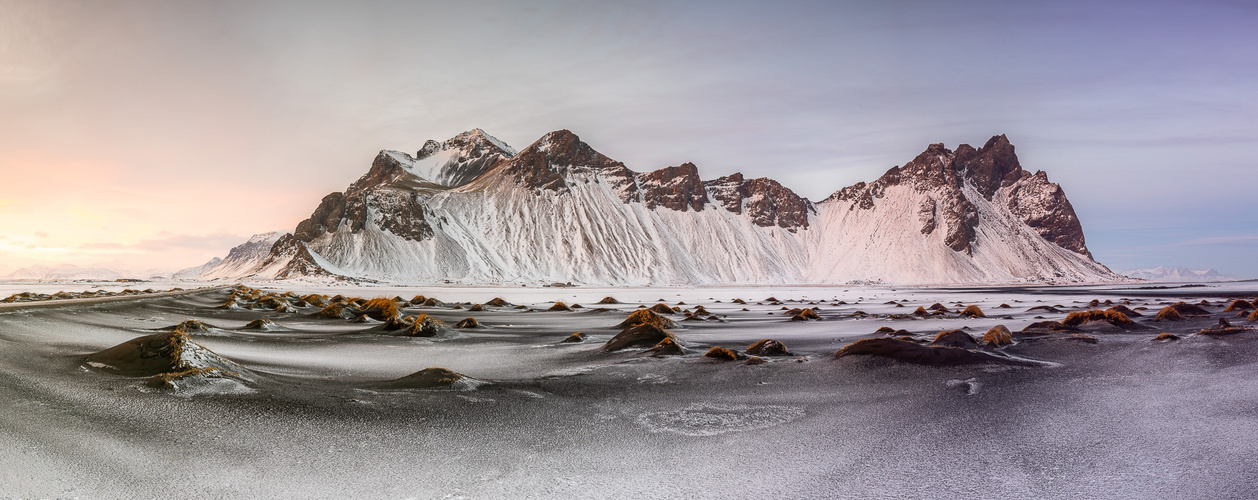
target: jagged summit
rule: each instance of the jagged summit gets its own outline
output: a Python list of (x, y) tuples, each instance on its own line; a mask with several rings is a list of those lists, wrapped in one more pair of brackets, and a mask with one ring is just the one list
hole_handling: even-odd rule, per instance
[(252, 271), (260, 276), (352, 276), (389, 281), (485, 283), (556, 282), (650, 285), (884, 282), (914, 284), (1108, 281), (1120, 279), (1089, 256), (1080, 223), (1060, 187), (1049, 182), (1045, 173), (1024, 171), (1007, 136), (994, 136), (978, 149), (962, 144), (954, 151), (935, 143), (905, 165), (893, 167), (875, 181), (846, 187), (816, 204), (770, 178), (747, 179), (740, 173), (704, 181), (696, 164), (685, 163), (640, 173), (594, 149), (569, 130), (552, 131), (517, 152), (477, 128), (440, 143), (431, 140), (415, 155), (386, 150), (378, 154), (367, 173), (344, 192), (329, 194), (291, 236), (275, 243), (266, 262)]
[(382, 150), (373, 163), (373, 170), (381, 170), (369, 179), (360, 180), (359, 185), (386, 182), (397, 182), (404, 179), (409, 175), (417, 178), (410, 181), (415, 184), (430, 183), (440, 187), (458, 187), (468, 183), (485, 173), (501, 160), (515, 155), (516, 151), (504, 142), (477, 128), (459, 134), (443, 142), (429, 140), (412, 156), (404, 151)]
[(1032, 174), (1023, 170), (1009, 140), (1003, 135), (992, 136), (979, 150), (962, 143), (955, 152), (940, 144), (933, 144), (903, 167), (893, 167), (877, 180), (867, 185), (860, 183), (838, 191), (822, 202), (850, 203), (849, 209), (871, 210), (889, 187), (899, 185), (911, 186), (917, 193), (931, 193), (921, 201), (918, 211), (922, 234), (930, 235), (937, 227), (945, 227), (947, 245), (954, 250), (970, 253), (980, 219), (975, 203), (977, 197), (966, 195), (965, 189), (973, 189), (986, 201), (1003, 203), (1009, 212), (1044, 238), (1060, 247), (1090, 257), (1081, 226), (1072, 206), (1059, 185), (1050, 182), (1043, 170)]

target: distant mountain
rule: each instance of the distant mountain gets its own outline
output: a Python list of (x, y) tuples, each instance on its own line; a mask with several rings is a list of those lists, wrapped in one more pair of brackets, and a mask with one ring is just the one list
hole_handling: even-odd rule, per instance
[(219, 261), (196, 275), (196, 279), (209, 280), (220, 278), (236, 278), (246, 276), (264, 260), (268, 257), (275, 242), (289, 233), (277, 231), (253, 235), (248, 241), (231, 249), (225, 259), (214, 259)]
[(5, 279), (18, 280), (60, 281), (69, 280), (112, 280), (126, 278), (133, 278), (142, 279), (138, 273), (100, 267), (81, 267), (69, 264), (62, 264), (53, 266), (41, 265), (34, 265), (16, 270), (4, 277)]
[(200, 266), (192, 267), (177, 271), (171, 275), (171, 278), (176, 279), (195, 279), (202, 274), (221, 263), (223, 259), (215, 257)]
[(1124, 271), (1119, 274), (1134, 278), (1163, 282), (1208, 282), (1237, 280), (1236, 277), (1222, 274), (1211, 268), (1196, 270), (1183, 267), (1166, 267), (1160, 266), (1152, 269), (1137, 269)]
[(326, 195), (310, 217), (272, 245), (269, 254), (253, 267), (226, 268), (227, 261), (206, 274), (222, 277), (254, 276), (279, 279), (310, 276), (339, 276), (411, 283), (458, 282), (472, 284), (562, 282), (603, 285), (645, 285), (847, 283), (943, 284), (948, 283), (1053, 283), (1125, 280), (1091, 258), (1080, 222), (1064, 192), (1042, 172), (1024, 172), (1006, 136), (994, 136), (978, 149), (962, 143), (954, 152), (936, 143), (904, 166), (892, 168), (876, 181), (846, 187), (815, 203), (773, 180), (736, 174), (704, 181), (692, 163), (639, 173), (598, 152), (567, 130), (551, 132), (519, 152), (476, 128), (443, 142), (429, 141), (414, 155), (389, 149), (378, 153), (367, 173), (343, 191)]

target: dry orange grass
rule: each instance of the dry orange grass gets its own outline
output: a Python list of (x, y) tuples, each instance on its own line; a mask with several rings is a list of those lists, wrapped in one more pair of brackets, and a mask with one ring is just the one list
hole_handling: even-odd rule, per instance
[(1237, 299), (1239, 300), (1235, 300), (1226, 307), (1223, 312), (1229, 312), (1245, 310), (1250, 310), (1254, 309), (1254, 305), (1250, 302), (1242, 299)]
[(717, 346), (714, 346), (705, 353), (702, 357), (724, 361), (733, 361), (745, 359), (745, 356), (733, 350)]
[(1003, 325), (997, 325), (986, 332), (982, 339), (983, 344), (999, 347), (1012, 344), (1013, 343), (1011, 333), (1009, 329)]
[(623, 328), (642, 325), (649, 325), (656, 326), (660, 328), (672, 328), (677, 325), (672, 320), (659, 315), (648, 309), (640, 309), (628, 315), (628, 318), (616, 327)]
[(670, 337), (666, 337), (661, 340), (650, 349), (652, 356), (664, 356), (683, 355), (684, 351), (674, 338)]
[(374, 298), (364, 302), (359, 308), (361, 313), (365, 314), (374, 319), (382, 321), (395, 317), (400, 316), (400, 311), (393, 299), (385, 298)]
[(673, 314), (677, 311), (666, 304), (662, 303), (657, 304), (648, 308), (653, 312), (661, 314)]
[(1180, 321), (1184, 319), (1182, 315), (1172, 306), (1166, 306), (1157, 314), (1154, 320), (1157, 321)]
[(791, 355), (784, 344), (779, 341), (772, 339), (763, 339), (749, 346), (746, 352), (749, 354), (759, 356), (787, 356)]
[(820, 320), (820, 319), (816, 312), (812, 309), (803, 309), (797, 313), (792, 316), (791, 321), (799, 321), (816, 320)]
[(319, 311), (315, 313), (315, 317), (323, 319), (341, 319), (344, 312), (344, 306), (338, 302), (334, 302), (324, 307)]
[(1125, 314), (1112, 309), (1106, 310), (1093, 309), (1085, 311), (1076, 311), (1069, 313), (1062, 323), (1067, 326), (1072, 327), (1076, 327), (1084, 323), (1094, 321), (1105, 321), (1117, 326), (1129, 325), (1133, 323)]

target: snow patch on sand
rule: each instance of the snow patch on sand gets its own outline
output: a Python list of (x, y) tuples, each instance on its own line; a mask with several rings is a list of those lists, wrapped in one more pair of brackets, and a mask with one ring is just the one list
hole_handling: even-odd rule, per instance
[(732, 432), (750, 431), (777, 426), (797, 419), (806, 415), (803, 407), (772, 405), (732, 405), (704, 402), (700, 402), (680, 410), (644, 413), (638, 416), (638, 423), (653, 432), (664, 432), (690, 436), (712, 436)]

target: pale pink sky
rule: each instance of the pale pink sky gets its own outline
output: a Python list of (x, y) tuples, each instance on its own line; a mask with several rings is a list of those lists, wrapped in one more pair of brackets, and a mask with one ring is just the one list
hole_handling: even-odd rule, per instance
[(1211, 267), (1242, 276), (1258, 276), (1258, 210), (1251, 186), (1258, 182), (1258, 90), (1256, 10), (1245, 2), (1008, 2), (1004, 1), (696, 2), (345, 2), (0, 1), (0, 275), (36, 262), (174, 269), (200, 264), (260, 231), (291, 230), (328, 192), (341, 190), (364, 172), (378, 149), (416, 150), (427, 139), (445, 139), (476, 126), (520, 148), (552, 129), (570, 128), (597, 149), (641, 172), (692, 160), (706, 179), (735, 172), (773, 177), (813, 200), (909, 160), (930, 143), (981, 143), (994, 134), (1008, 134), (1028, 170), (1043, 169), (1066, 189), (1083, 222), (1089, 245), (1099, 261), (1117, 269), (1171, 265)]

